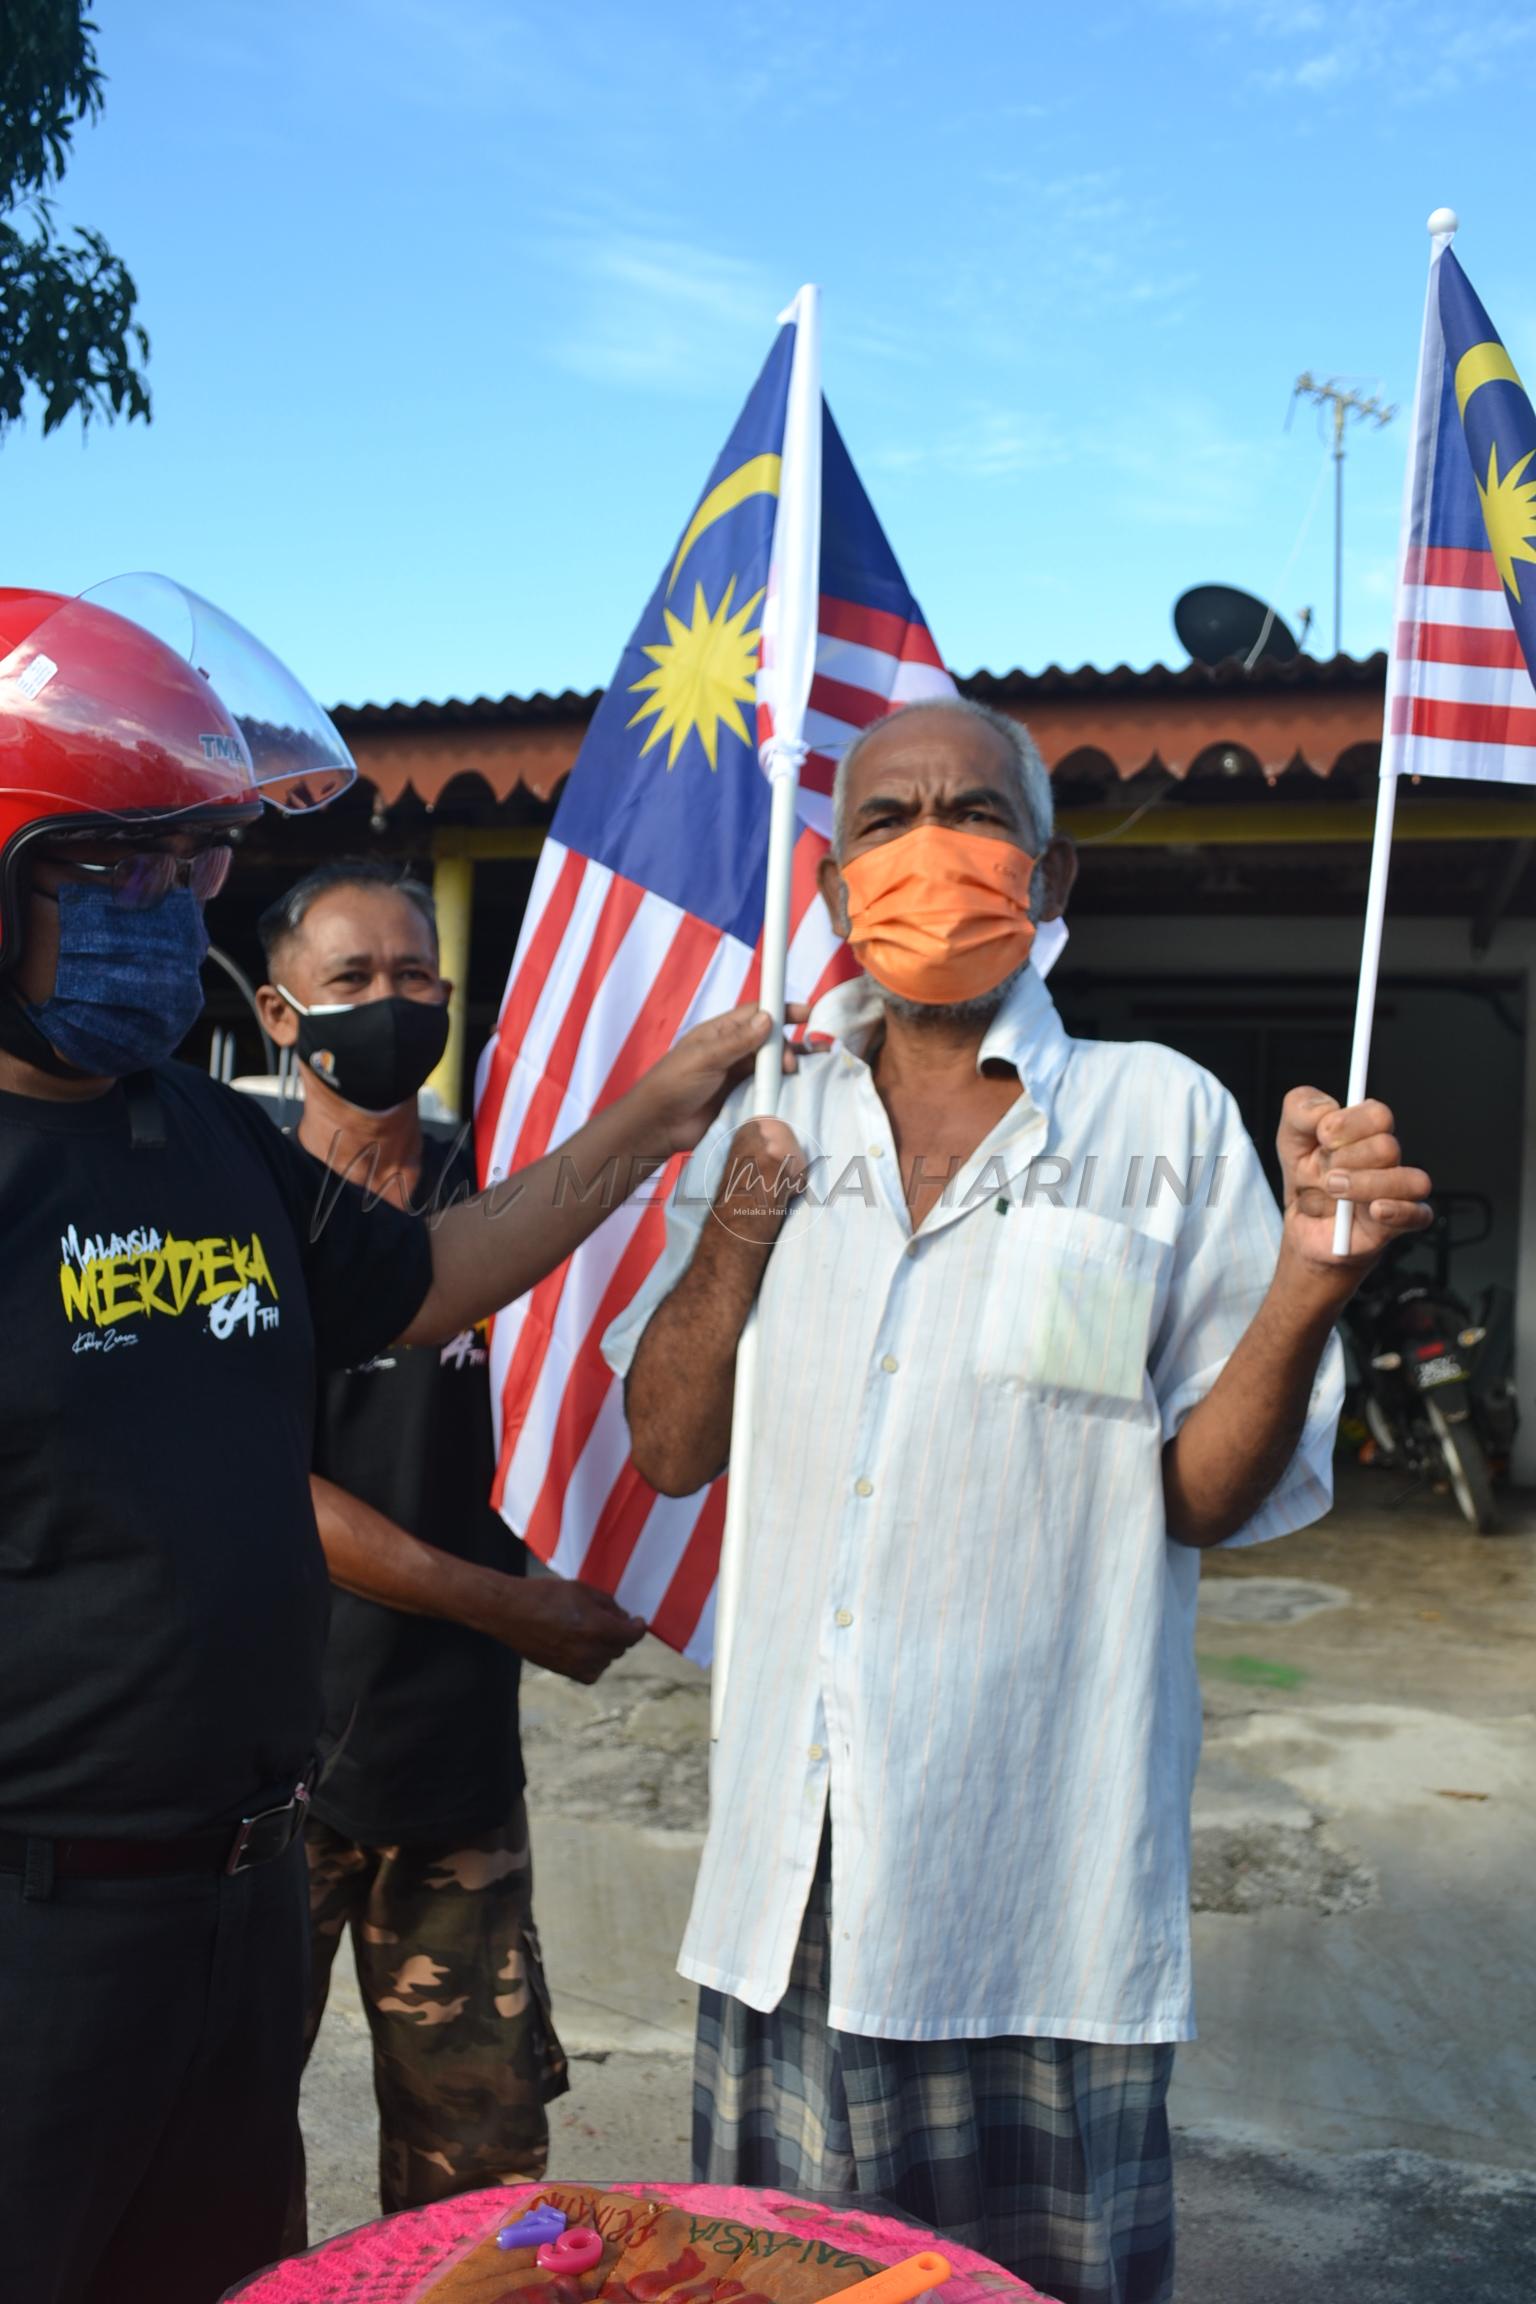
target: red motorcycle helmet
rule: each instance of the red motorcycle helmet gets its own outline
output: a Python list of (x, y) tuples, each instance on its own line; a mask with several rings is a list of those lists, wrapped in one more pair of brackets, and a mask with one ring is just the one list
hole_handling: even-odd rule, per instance
[(280, 662), (238, 624), (195, 594), (161, 576), (118, 578), (77, 598), (33, 590), (0, 588), (0, 975), (15, 967), (25, 909), (25, 860), (32, 845), (64, 833), (127, 837), (164, 828), (227, 834), (255, 819), (265, 802), (291, 813), (326, 805), (355, 778), (355, 764), (328, 717)]

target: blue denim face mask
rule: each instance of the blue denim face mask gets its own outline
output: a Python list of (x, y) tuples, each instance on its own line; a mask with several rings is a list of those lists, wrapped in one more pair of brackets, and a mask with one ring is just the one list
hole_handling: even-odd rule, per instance
[(59, 888), (59, 953), (53, 994), (40, 1005), (25, 1005), (31, 1021), (66, 1062), (91, 1076), (122, 1077), (167, 1059), (199, 1016), (204, 999), (199, 970), (209, 946), (201, 909), (191, 890), (174, 889), (149, 908), (129, 909), (116, 902), (110, 889), (67, 883)]

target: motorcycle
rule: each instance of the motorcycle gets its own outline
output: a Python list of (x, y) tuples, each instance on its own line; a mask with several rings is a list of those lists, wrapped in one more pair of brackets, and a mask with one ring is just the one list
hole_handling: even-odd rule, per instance
[[(1439, 1486), (1447, 1482), (1464, 1517), (1478, 1532), (1491, 1533), (1498, 1525), (1494, 1483), (1506, 1471), (1519, 1413), (1510, 1380), (1513, 1362), (1513, 1295), (1509, 1289), (1490, 1285), (1471, 1306), (1449, 1285), (1449, 1259), (1456, 1250), (1481, 1244), (1492, 1229), (1492, 1206), (1482, 1194), (1449, 1193), (1437, 1196), (1434, 1225), (1388, 1251), (1350, 1305), (1341, 1325), (1354, 1366), (1357, 1413), (1369, 1433), (1369, 1460)], [(1428, 1271), (1409, 1260), (1428, 1254)]]

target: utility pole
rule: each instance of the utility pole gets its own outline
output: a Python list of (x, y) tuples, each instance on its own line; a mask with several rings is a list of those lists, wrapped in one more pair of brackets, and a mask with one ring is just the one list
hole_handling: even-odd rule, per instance
[(1378, 428), (1390, 421), (1397, 411), (1374, 395), (1368, 397), (1346, 387), (1342, 379), (1330, 378), (1319, 381), (1307, 370), (1297, 379), (1292, 398), (1305, 397), (1320, 407), (1329, 406), (1332, 411), (1335, 478), (1334, 599), (1334, 654), (1342, 653), (1342, 567), (1344, 438), (1346, 423), (1351, 415), (1376, 422)]

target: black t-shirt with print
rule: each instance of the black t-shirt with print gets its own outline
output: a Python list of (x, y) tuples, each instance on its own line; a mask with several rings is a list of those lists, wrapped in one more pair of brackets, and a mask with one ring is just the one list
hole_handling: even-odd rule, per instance
[(419, 1219), (365, 1199), (280, 1135), (256, 1105), (187, 1068), (170, 1064), (140, 1078), (159, 1128), (134, 1127), (129, 1089), (77, 1104), (0, 1094), (0, 1830), (58, 1836), (165, 1838), (221, 1824), (288, 1794), (318, 1739), (328, 1584), (307, 1489), (317, 1371), (377, 1353), (414, 1317), (430, 1282), (430, 1241)]
[[(518, 1732), (518, 1658), (490, 1636), (447, 1621), (406, 1614), (336, 1591), (326, 1661), (324, 1747), (330, 1755), (314, 1811), (337, 1832), (366, 1845), (429, 1841), (442, 1845), (503, 1823), (524, 1783)], [(484, 1334), (474, 1330), (443, 1347), (396, 1347), (322, 1381), (316, 1419), (315, 1470), (429, 1544), (477, 1564), (521, 1575), (526, 1554), (488, 1503), (495, 1465)], [(443, 1205), (474, 1190), (473, 1165), (467, 1151), (427, 1139), (416, 1205)]]

